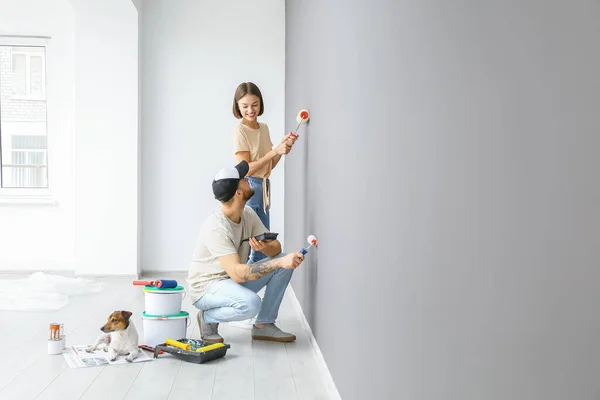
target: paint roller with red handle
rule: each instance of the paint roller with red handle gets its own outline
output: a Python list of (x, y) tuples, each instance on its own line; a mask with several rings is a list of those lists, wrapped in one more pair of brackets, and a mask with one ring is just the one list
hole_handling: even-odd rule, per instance
[(135, 280), (132, 285), (150, 286), (164, 289), (171, 288), (175, 288), (179, 285), (178, 284), (176, 280), (157, 280), (153, 281)]
[(303, 247), (300, 251), (300, 253), (304, 255), (307, 254), (309, 248), (313, 246), (317, 247), (318, 242), (317, 238), (313, 235), (309, 235), (307, 238), (307, 242), (309, 243), (309, 246), (305, 248)]
[(290, 132), (290, 136), (298, 138), (296, 137), (300, 136), (296, 133), (301, 124), (307, 123), (309, 119), (309, 114), (308, 110), (304, 109), (303, 109), (301, 110), (300, 110), (296, 118), (297, 123), (298, 121), (298, 126), (294, 132)]

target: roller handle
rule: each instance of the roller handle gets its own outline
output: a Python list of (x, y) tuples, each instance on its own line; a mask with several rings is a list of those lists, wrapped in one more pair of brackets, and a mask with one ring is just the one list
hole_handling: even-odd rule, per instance
[[(143, 345), (139, 345), (138, 348), (151, 352), (155, 352), (155, 348), (147, 345), (141, 344)], [(158, 354), (163, 354), (164, 352), (165, 351), (159, 350)]]
[(148, 281), (138, 280), (134, 280), (133, 283), (133, 285), (150, 286), (155, 286), (156, 281)]
[(304, 248), (303, 247), (300, 251), (300, 253), (304, 255), (308, 253), (308, 250)]

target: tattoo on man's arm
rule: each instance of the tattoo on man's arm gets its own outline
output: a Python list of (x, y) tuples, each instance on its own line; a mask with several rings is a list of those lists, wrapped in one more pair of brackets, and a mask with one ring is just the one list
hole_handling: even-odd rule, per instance
[(236, 270), (236, 274), (241, 280), (246, 281), (254, 280), (258, 279), (267, 274), (274, 271), (277, 267), (271, 262), (267, 262), (263, 263), (258, 263), (249, 265), (241, 271)]

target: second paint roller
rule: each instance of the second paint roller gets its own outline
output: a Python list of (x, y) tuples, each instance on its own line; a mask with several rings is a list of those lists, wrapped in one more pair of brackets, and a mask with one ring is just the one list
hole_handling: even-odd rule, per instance
[(303, 124), (307, 123), (309, 119), (309, 114), (308, 110), (304, 109), (300, 110), (296, 118), (297, 123), (298, 121), (298, 126), (294, 132), (290, 132), (290, 135), (294, 137), (298, 137), (299, 136), (297, 133), (299, 127)]
[(317, 239), (314, 235), (310, 235), (307, 237), (307, 241), (309, 244), (309, 246), (305, 248), (303, 247), (300, 251), (300, 253), (304, 255), (307, 254), (309, 248), (313, 246), (315, 246), (316, 247), (318, 243)]

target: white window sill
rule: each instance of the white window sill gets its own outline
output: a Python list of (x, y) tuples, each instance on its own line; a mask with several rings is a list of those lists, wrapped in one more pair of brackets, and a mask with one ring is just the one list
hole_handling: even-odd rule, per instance
[(0, 204), (55, 204), (56, 201), (50, 189), (14, 189), (2, 188), (0, 191)]
[(19, 95), (12, 95), (11, 93), (10, 98), (12, 100), (16, 100), (35, 101), (46, 101), (46, 98), (44, 97), (35, 96)]

